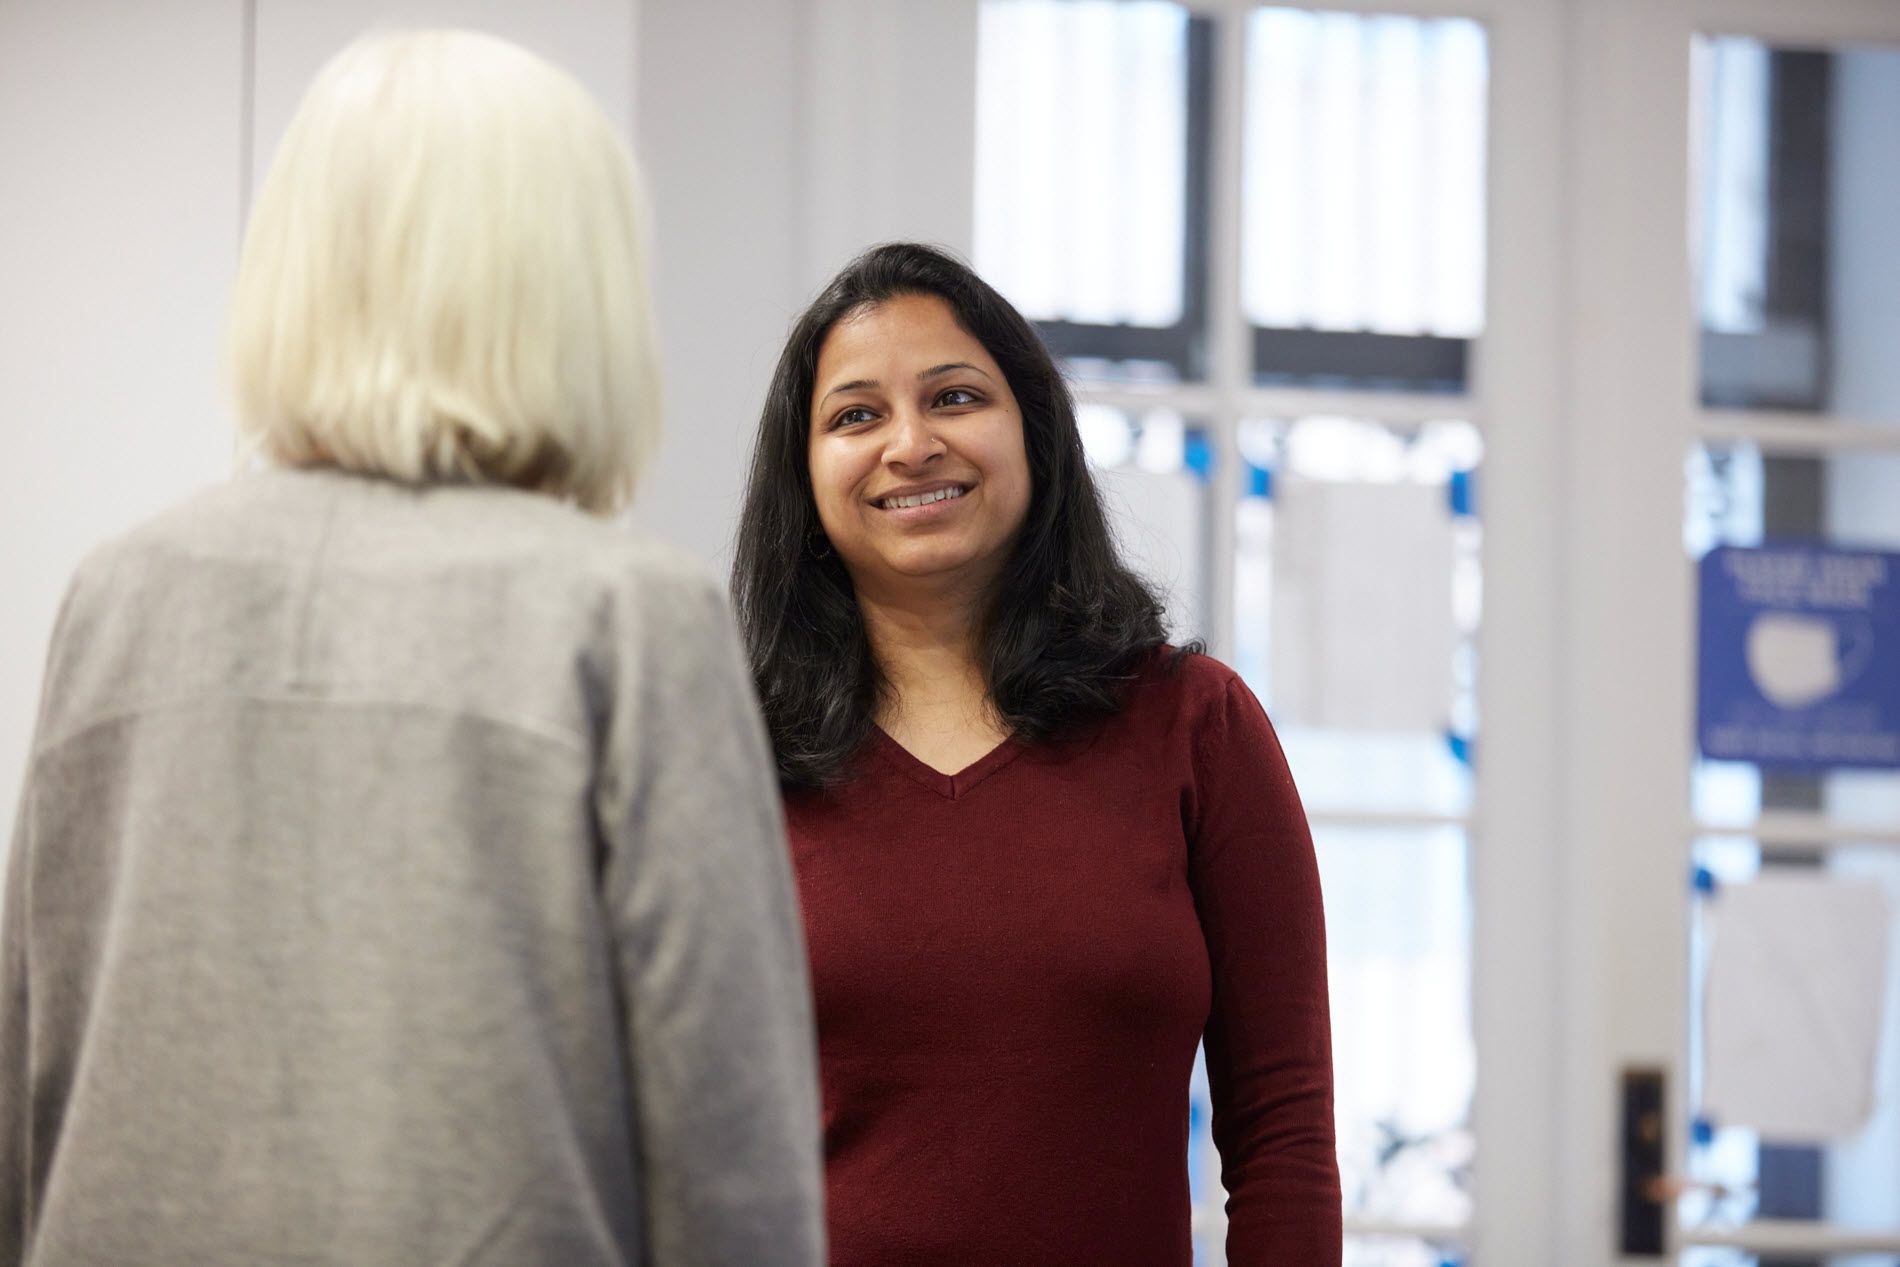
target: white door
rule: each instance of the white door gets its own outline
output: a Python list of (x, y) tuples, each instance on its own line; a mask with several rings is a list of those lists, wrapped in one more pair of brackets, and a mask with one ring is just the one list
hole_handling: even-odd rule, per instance
[[(1697, 745), (1697, 561), (1715, 547), (1791, 543), (1900, 550), (1900, 163), (1900, 4), (1831, 0), (1796, 5), (1745, 0), (1615, 0), (1578, 6), (1573, 21), (1576, 97), (1572, 367), (1574, 388), (1566, 442), (1568, 499), (1564, 888), (1561, 1136), (1569, 1145), (1559, 1215), (1565, 1262), (1802, 1263), (1889, 1267), (1900, 1253), (1900, 1096), (1891, 936), (1871, 954), (1887, 967), (1884, 1063), (1874, 1069), (1874, 1109), (1823, 1125), (1750, 1129), (1771, 1108), (1732, 1089), (1767, 1073), (1780, 1043), (1710, 1043), (1703, 1021), (1709, 952), (1742, 946), (1743, 909), (1789, 878), (1859, 881), (1900, 897), (1900, 774), (1808, 771), (1700, 758)], [(1653, 1078), (1661, 1116), (1631, 1123), (1631, 1141), (1659, 1143), (1661, 1168), (1687, 1192), (1657, 1208), (1623, 1192), (1621, 1090), (1628, 1075)], [(1782, 1026), (1811, 1024), (1813, 1003), (1860, 970), (1817, 979), (1795, 952), (1793, 916), (1776, 916), (1780, 946), (1727, 985), (1768, 998), (1779, 974), (1795, 989)], [(1778, 1074), (1834, 1093), (1852, 1061), (1827, 1078)]]

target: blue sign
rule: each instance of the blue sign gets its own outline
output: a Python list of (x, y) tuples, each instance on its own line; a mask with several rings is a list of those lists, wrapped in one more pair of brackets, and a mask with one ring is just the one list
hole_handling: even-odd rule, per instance
[(1700, 565), (1698, 740), (1704, 757), (1810, 770), (1844, 767), (1900, 768), (1900, 554), (1810, 546), (1755, 548), (1720, 547), (1706, 554)]

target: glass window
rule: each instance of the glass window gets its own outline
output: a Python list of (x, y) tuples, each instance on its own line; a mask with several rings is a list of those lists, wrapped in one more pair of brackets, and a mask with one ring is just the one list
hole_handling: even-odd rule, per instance
[[(1472, 20), (1309, 12), (1283, 7), (1204, 15), (1158, 0), (983, 0), (979, 36), (976, 266), (1035, 323), (1076, 382), (1083, 439), (1127, 555), (1167, 594), (1172, 636), (1208, 636), (1268, 705), (1315, 825), (1330, 922), (1342, 1162), (1348, 1191), (1348, 1261), (1361, 1267), (1433, 1267), (1462, 1262), (1472, 1156), (1471, 922), (1466, 823), (1474, 795), (1482, 536), (1475, 497), (1483, 444), (1467, 408), (1449, 399), (1442, 419), (1387, 421), (1370, 390), (1456, 395), (1468, 391), (1471, 348), (1483, 331), (1488, 37)], [(1239, 304), (1224, 312), (1209, 307), (1215, 135), (1234, 137), (1241, 171)], [(1224, 1228), (1204, 1077), (1196, 1076), (1189, 1161), (1197, 1263), (1218, 1265)], [(1217, 39), (1241, 41), (1242, 91), (1217, 104), (1212, 87)], [(1218, 325), (1249, 353), (1209, 392), (1211, 331)], [(1275, 416), (1272, 389), (1292, 385), (1336, 404)]]
[(1052, 348), (1094, 378), (1176, 381), (1204, 376), (1204, 226), (1199, 223), (1206, 194), (1206, 29), (1180, 5), (1151, 0), (992, 0), (981, 7), (979, 19), (975, 263), (978, 270), (1041, 327)]
[(1166, 408), (1138, 414), (1086, 403), (1078, 406), (1078, 425), (1124, 559), (1153, 585), (1167, 607), (1170, 638), (1178, 645), (1207, 635), (1210, 617), (1208, 539), (1213, 452), (1206, 427)]
[[(1314, 831), (1327, 913), (1336, 1085), (1336, 1116), (1344, 1205), (1348, 1222), (1455, 1227), (1469, 1217), (1474, 1142), (1468, 1124), (1476, 1065), (1471, 1033), (1470, 895), (1467, 840), (1462, 829), (1321, 826)], [(1197, 1062), (1191, 1113), (1190, 1179), (1195, 1193), (1197, 1263), (1220, 1263), (1219, 1160), (1211, 1145), (1205, 1068)], [(1453, 1244), (1414, 1237), (1348, 1235), (1346, 1261), (1368, 1267), (1440, 1267), (1464, 1262)]]
[(1466, 1267), (1467, 1261), (1459, 1247), (1445, 1243), (1404, 1237), (1347, 1236), (1341, 1267)]
[(1459, 391), (1467, 387), (1466, 345), (1483, 327), (1484, 249), (1484, 151), (1488, 65), (1485, 29), (1470, 20), (1357, 15), (1267, 7), (1248, 18), (1243, 243), (1243, 304), (1253, 328), (1254, 378), (1263, 385), (1289, 383)]
[[(1822, 1146), (1764, 1139), (1745, 1127), (1697, 1121), (1688, 1154), (1690, 1176), (1713, 1187), (1685, 1198), (1680, 1214), (1685, 1225), (1742, 1223), (1754, 1218), (1825, 1220), (1845, 1227), (1880, 1230), (1900, 1228), (1900, 1196), (1890, 1179), (1900, 1168), (1900, 1004), (1900, 961), (1891, 965), (1884, 1046), (1878, 1077), (1880, 1107), (1856, 1137)], [(1900, 818), (1900, 771), (1852, 768), (1815, 772), (1703, 759), (1692, 767), (1692, 813), (1705, 830), (1733, 827), (1737, 835), (1704, 837), (1694, 848), (1700, 888), (1708, 892), (1748, 880), (1768, 869), (1816, 869), (1876, 877), (1900, 899), (1900, 851), (1854, 846), (1855, 827), (1887, 833)], [(1890, 550), (1900, 546), (1900, 452), (1847, 449), (1787, 457), (1746, 444), (1698, 445), (1687, 461), (1685, 544), (1694, 559), (1719, 546), (1812, 543)], [(1708, 944), (1705, 891), (1692, 924), (1691, 974), (1690, 1095), (1694, 1104), (1700, 1075), (1702, 991)], [(1789, 848), (1747, 836), (1759, 816), (1779, 813), (1826, 825), (1835, 841)], [(1725, 1250), (1683, 1260), (1708, 1265), (1755, 1261)], [(1843, 1263), (1893, 1262), (1888, 1255), (1840, 1259)]]
[[(1684, 1226), (1740, 1224), (1754, 1218), (1823, 1219), (1845, 1228), (1872, 1231), (1900, 1230), (1900, 1193), (1891, 1180), (1900, 1167), (1900, 938), (1890, 944), (1875, 1112), (1853, 1136), (1823, 1146), (1779, 1144), (1743, 1127), (1697, 1119), (1688, 1153), (1689, 1177), (1709, 1187), (1684, 1197), (1679, 1214)], [(1831, 875), (1872, 881), (1884, 887), (1894, 908), (1900, 910), (1900, 853), (1888, 848), (1855, 845), (1848, 835), (1822, 857), (1781, 855), (1746, 837), (1706, 837), (1696, 843), (1699, 899), (1692, 927), (1690, 1102), (1699, 1105), (1704, 987), (1710, 940), (1707, 913), (1725, 886), (1746, 883), (1766, 872), (1823, 870)], [(1894, 1255), (1843, 1261), (1892, 1263)]]
[[(1688, 458), (1684, 539), (1691, 558), (1698, 559), (1717, 546), (1753, 546), (1804, 541), (1892, 551), (1900, 549), (1900, 462), (1900, 451), (1847, 450), (1808, 457), (1775, 456), (1751, 444), (1697, 445)], [(1691, 796), (1695, 820), (1707, 825), (1747, 826), (1765, 809), (1817, 811), (1842, 824), (1890, 825), (1900, 821), (1900, 771), (1840, 769), (1801, 779), (1798, 790), (1790, 780), (1747, 763), (1699, 760), (1694, 768)]]
[(1900, 421), (1900, 369), (1891, 353), (1893, 331), (1900, 322), (1900, 252), (1894, 251), (1894, 225), (1900, 222), (1900, 179), (1893, 162), (1893, 120), (1900, 117), (1900, 48), (1781, 48), (1745, 38), (1719, 36), (1697, 40), (1693, 55), (1698, 188), (1693, 243), (1701, 324), (1701, 396), (1707, 406), (1826, 412), (1872, 421)]
[(1680, 1267), (1790, 1267), (1793, 1263), (1801, 1267), (1900, 1267), (1900, 1254), (1858, 1254), (1827, 1256), (1815, 1255), (1793, 1259), (1782, 1253), (1766, 1259), (1743, 1251), (1721, 1248), (1699, 1248), (1684, 1252), (1680, 1258)]
[(1408, 429), (1355, 418), (1244, 422), (1238, 447), (1248, 470), (1237, 515), (1235, 572), (1236, 666), (1268, 706), (1310, 810), (1458, 815), (1469, 808), (1476, 727), (1476, 637), (1481, 605), (1480, 532), (1473, 489), (1483, 446), (1475, 427), (1454, 419)]
[(1465, 835), (1461, 829), (1347, 828), (1318, 825), (1315, 834), (1327, 912), (1340, 1160), (1346, 1212), (1354, 1218), (1455, 1225), (1469, 1216), (1473, 1143), (1468, 1124), (1475, 1066), (1471, 1034), (1470, 899)]

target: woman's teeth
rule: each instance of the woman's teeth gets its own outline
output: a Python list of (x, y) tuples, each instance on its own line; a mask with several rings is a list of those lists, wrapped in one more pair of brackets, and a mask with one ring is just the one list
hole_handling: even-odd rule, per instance
[(879, 504), (886, 509), (910, 508), (962, 496), (965, 491), (962, 487), (949, 487), (918, 494), (883, 499)]

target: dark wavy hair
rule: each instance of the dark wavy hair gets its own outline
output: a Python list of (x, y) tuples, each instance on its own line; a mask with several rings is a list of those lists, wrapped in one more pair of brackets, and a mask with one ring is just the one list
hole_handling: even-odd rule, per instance
[(1032, 489), (1025, 522), (995, 583), (978, 637), (991, 702), (1014, 736), (1034, 743), (1121, 708), (1123, 689), (1143, 659), (1166, 641), (1162, 606), (1149, 588), (1119, 557), (1083, 453), (1071, 392), (1034, 327), (962, 261), (929, 246), (899, 242), (873, 247), (845, 266), (796, 321), (777, 365), (760, 421), (739, 528), (732, 583), (734, 603), (783, 781), (794, 786), (824, 785), (848, 778), (850, 761), (869, 737), (885, 682), (871, 650), (851, 581), (820, 527), (808, 466), (810, 405), (820, 347), (841, 318), (899, 295), (934, 295), (947, 303), (961, 327), (981, 343), (1000, 367), (1020, 406)]

